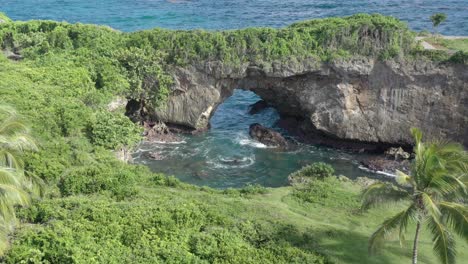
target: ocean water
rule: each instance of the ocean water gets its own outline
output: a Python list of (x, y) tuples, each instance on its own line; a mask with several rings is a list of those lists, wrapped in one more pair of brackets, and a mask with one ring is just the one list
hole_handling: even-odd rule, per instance
[[(250, 138), (248, 134), (250, 124), (257, 123), (280, 130), (274, 125), (280, 116), (274, 108), (268, 108), (255, 115), (249, 115), (250, 105), (261, 99), (251, 91), (235, 90), (233, 95), (220, 105), (211, 120), (211, 129), (203, 134), (192, 136), (185, 136), (177, 143), (143, 143), (134, 157), (136, 161), (147, 165), (153, 170), (175, 175), (183, 181), (199, 185), (205, 185), (218, 188), (238, 187), (250, 184), (258, 184), (273, 187), (287, 185), (287, 176), (292, 172), (312, 162), (322, 161), (333, 165), (338, 175), (342, 174), (352, 178), (360, 176), (377, 177), (385, 177), (367, 172), (359, 168), (359, 159), (365, 157), (332, 149), (315, 147), (308, 145), (298, 144), (287, 151), (270, 148)], [(163, 160), (152, 160), (147, 157), (150, 152), (158, 154)]]
[(380, 13), (397, 17), (408, 22), (411, 27), (416, 30), (431, 29), (429, 16), (436, 12), (445, 12), (448, 16), (448, 20), (440, 28), (442, 33), (453, 35), (468, 35), (468, 0), (316, 0), (187, 0), (0, 0), (0, 10), (7, 13), (11, 18), (20, 20), (39, 19), (49, 19), (62, 21), (91, 23), (107, 25), (125, 31), (132, 31), (157, 27), (180, 29), (233, 29), (254, 26), (264, 26), (281, 27), (300, 20), (325, 17), (350, 15), (363, 12), (368, 13)]
[[(88, 0), (0, 0), (0, 10), (15, 20), (46, 19), (107, 25), (123, 31), (133, 31), (157, 27), (176, 29), (191, 29), (198, 28), (211, 30), (243, 28), (253, 26), (281, 27), (296, 21), (315, 18), (351, 15), (357, 13), (380, 13), (397, 17), (407, 22), (413, 30), (432, 29), (428, 17), (435, 12), (445, 12), (449, 18), (440, 28), (440, 32), (447, 35), (468, 35), (468, 0), (351, 0), (347, 1), (331, 0), (239, 0), (233, 1), (211, 0)], [(259, 123), (280, 130), (274, 125), (280, 116), (272, 107), (254, 116), (248, 114), (249, 106), (261, 98), (248, 91), (236, 90), (234, 94), (219, 106), (211, 120), (211, 130), (205, 133), (193, 136), (182, 136), (181, 142), (169, 144), (159, 143), (143, 143), (135, 154), (136, 162), (145, 164), (155, 171), (174, 175), (184, 181), (199, 185), (205, 185), (218, 188), (239, 187), (249, 184), (258, 184), (274, 187), (287, 184), (287, 175), (305, 165), (319, 161), (327, 162), (333, 165), (337, 173), (353, 178), (361, 176), (376, 177), (386, 176), (370, 173), (359, 168), (359, 160), (366, 157), (330, 149), (298, 144), (293, 150), (281, 151), (267, 147), (250, 139), (248, 135), (248, 126), (253, 123)], [(163, 160), (152, 160), (147, 157), (150, 152), (159, 154)]]

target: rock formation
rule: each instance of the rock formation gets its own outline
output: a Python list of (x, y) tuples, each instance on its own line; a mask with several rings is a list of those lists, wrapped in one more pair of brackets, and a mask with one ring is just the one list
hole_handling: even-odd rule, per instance
[(443, 64), (421, 60), (383, 61), (366, 58), (353, 58), (324, 63), (311, 59), (299, 61), (265, 63), (259, 64), (247, 63), (233, 67), (219, 62), (204, 62), (173, 70), (175, 82), (173, 94), (169, 98), (166, 105), (155, 110), (151, 114), (153, 119), (198, 130), (207, 129), (210, 118), (219, 104), (229, 97), (235, 88), (251, 90), (279, 111), (282, 117), (292, 118), (298, 121), (299, 130), (306, 135), (320, 134), (325, 136), (350, 142), (387, 143), (394, 145), (407, 145), (413, 142), (409, 131), (411, 127), (420, 127), (427, 137), (452, 139), (468, 145), (468, 65), (458, 64)]
[(249, 134), (253, 139), (258, 141), (268, 146), (270, 146), (282, 148), (287, 148), (288, 144), (285, 138), (279, 133), (271, 129), (265, 127), (257, 123), (250, 125), (249, 130)]
[(410, 153), (406, 152), (400, 147), (396, 148), (389, 148), (384, 154), (390, 157), (394, 158), (394, 160), (403, 159), (408, 159), (411, 157)]

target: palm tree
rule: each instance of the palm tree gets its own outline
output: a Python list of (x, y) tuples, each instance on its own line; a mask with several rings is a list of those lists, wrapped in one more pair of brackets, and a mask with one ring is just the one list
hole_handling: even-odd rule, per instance
[(372, 235), (369, 242), (369, 252), (373, 253), (382, 246), (385, 239), (398, 231), (400, 244), (402, 244), (408, 225), (413, 222), (416, 226), (416, 230), (413, 243), (413, 256), (412, 263), (417, 263), (419, 237), (422, 225), (427, 225), (432, 237), (434, 251), (443, 264), (455, 263), (456, 255), (455, 242), (452, 231), (468, 241), (468, 210), (466, 205), (467, 197), (468, 154), (460, 144), (437, 142), (422, 142), (422, 133), (417, 129), (411, 130), (415, 140), (414, 154), (416, 158), (412, 161), (410, 176), (397, 170), (397, 186), (390, 183), (375, 183), (364, 190), (362, 208), (364, 209), (390, 202), (404, 202), (409, 207), (394, 216), (385, 220), (381, 225)]
[(0, 106), (0, 256), (4, 251), (8, 245), (7, 234), (11, 232), (15, 225), (15, 205), (27, 206), (30, 202), (30, 194), (37, 191), (37, 179), (25, 174), (23, 170), (24, 161), (20, 158), (24, 152), (38, 149), (30, 135), (28, 127), (23, 123), (15, 110), (4, 106)]

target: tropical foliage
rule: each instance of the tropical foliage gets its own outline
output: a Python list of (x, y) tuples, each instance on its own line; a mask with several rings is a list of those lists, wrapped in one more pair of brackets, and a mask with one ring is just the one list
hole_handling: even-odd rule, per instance
[(35, 182), (35, 178), (28, 175), (23, 171), (24, 163), (22, 156), (25, 151), (37, 150), (35, 142), (30, 136), (28, 127), (23, 123), (18, 114), (14, 109), (0, 105), (0, 253), (3, 253), (6, 248), (8, 243), (7, 234), (12, 231), (16, 223), (15, 208), (16, 205), (25, 206), (30, 204), (30, 194), (38, 189)]
[(456, 251), (454, 233), (468, 241), (468, 209), (466, 205), (468, 190), (466, 184), (468, 180), (468, 155), (461, 145), (443, 142), (422, 142), (422, 132), (413, 128), (412, 133), (415, 140), (415, 146), (414, 150), (415, 158), (411, 167), (411, 171), (409, 175), (399, 171), (397, 180), (400, 186), (396, 187), (389, 183), (377, 183), (370, 186), (363, 193), (363, 209), (384, 203), (395, 202), (403, 202), (407, 203), (407, 208), (385, 221), (370, 238), (369, 248), (372, 253), (381, 246), (384, 239), (388, 238), (393, 232), (398, 232), (401, 244), (405, 239), (405, 235), (409, 224), (416, 224), (416, 231), (413, 249), (413, 263), (417, 263), (418, 249), (418, 241), (422, 225), (426, 225), (432, 236), (434, 251), (440, 258), (441, 263), (455, 263), (456, 257)]

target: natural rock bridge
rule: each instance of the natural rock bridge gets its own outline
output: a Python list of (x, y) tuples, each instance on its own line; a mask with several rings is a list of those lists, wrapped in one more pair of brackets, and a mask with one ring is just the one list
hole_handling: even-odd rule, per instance
[(207, 129), (211, 117), (218, 105), (231, 95), (234, 89), (239, 88), (253, 91), (278, 110), (282, 117), (292, 117), (299, 121), (298, 128), (305, 135), (321, 134), (347, 141), (374, 143), (411, 144), (412, 140), (409, 131), (411, 127), (420, 127), (428, 137), (453, 139), (468, 146), (468, 65), (456, 64), (439, 64), (427, 61), (382, 61), (364, 58), (354, 58), (331, 63), (324, 63), (308, 60), (285, 63), (271, 63), (260, 65), (246, 64), (240, 67), (230, 67), (218, 62), (208, 62), (174, 70), (175, 83), (173, 92), (165, 106), (154, 111), (154, 118), (170, 124), (179, 125), (198, 130)]

